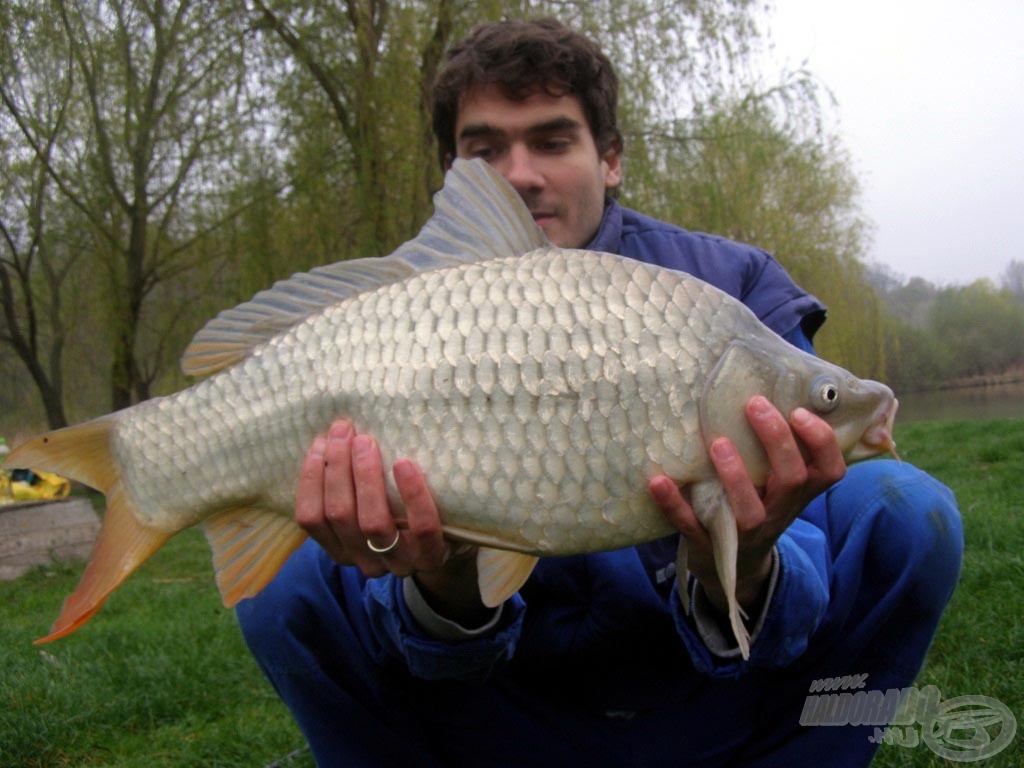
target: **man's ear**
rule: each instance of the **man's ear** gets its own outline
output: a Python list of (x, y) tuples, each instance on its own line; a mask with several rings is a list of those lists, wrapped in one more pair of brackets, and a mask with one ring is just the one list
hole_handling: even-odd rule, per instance
[(442, 165), (442, 170), (446, 173), (450, 170), (453, 164), (454, 159), (450, 153), (445, 153)]
[(622, 183), (622, 152), (623, 146), (621, 138), (615, 137), (601, 156), (601, 160), (604, 171), (605, 183), (606, 190), (614, 190)]

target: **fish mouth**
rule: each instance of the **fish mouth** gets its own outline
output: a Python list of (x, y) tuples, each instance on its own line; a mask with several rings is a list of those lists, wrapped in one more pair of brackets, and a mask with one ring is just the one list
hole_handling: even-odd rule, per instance
[(896, 445), (893, 435), (894, 424), (899, 405), (898, 399), (893, 398), (880, 414), (879, 418), (865, 431), (860, 440), (849, 457), (851, 461), (867, 458), (886, 453), (890, 454), (898, 461), (902, 461), (896, 451)]

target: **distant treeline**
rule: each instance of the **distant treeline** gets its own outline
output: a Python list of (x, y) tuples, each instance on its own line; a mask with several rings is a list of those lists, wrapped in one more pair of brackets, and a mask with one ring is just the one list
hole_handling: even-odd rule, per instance
[(899, 389), (908, 390), (934, 388), (967, 381), (997, 381), (1001, 375), (1024, 368), (1024, 261), (1012, 260), (997, 284), (985, 279), (965, 285), (938, 287), (919, 277), (906, 280), (883, 268), (872, 269), (870, 277), (890, 316), (886, 338), (886, 368), (889, 381)]

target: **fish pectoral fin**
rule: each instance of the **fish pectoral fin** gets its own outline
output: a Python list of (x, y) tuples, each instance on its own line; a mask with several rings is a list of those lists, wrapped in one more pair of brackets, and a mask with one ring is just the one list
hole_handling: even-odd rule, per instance
[(304, 542), (306, 535), (291, 518), (259, 507), (247, 507), (221, 512), (207, 519), (202, 526), (208, 542), (213, 552), (213, 563), (217, 584), (225, 607), (231, 608), (241, 600), (254, 596), (270, 582), (290, 555)]
[(49, 635), (36, 640), (35, 644), (47, 643), (70, 634), (86, 623), (102, 606), (108, 596), (140, 565), (164, 545), (173, 534), (144, 526), (138, 520), (119, 483), (107, 490), (107, 505), (100, 531), (82, 577), (73, 593), (66, 599)]
[(706, 480), (692, 485), (691, 498), (695, 513), (708, 532), (713, 547), (716, 572), (728, 604), (729, 622), (743, 658), (749, 660), (750, 650), (749, 633), (744, 623), (745, 613), (736, 600), (736, 572), (738, 552), (738, 534), (734, 515), (723, 487), (718, 480)]
[(762, 483), (769, 467), (767, 456), (760, 440), (747, 420), (743, 405), (756, 395), (771, 395), (768, 385), (779, 377), (779, 363), (770, 350), (756, 348), (746, 341), (739, 340), (730, 342), (707, 379), (698, 404), (702, 436), (708, 448), (716, 438), (728, 436), (740, 455), (751, 479), (757, 484)]
[(478, 582), (483, 602), (487, 607), (494, 608), (499, 606), (519, 590), (530, 576), (538, 561), (538, 557), (521, 553), (487, 548), (479, 548), (477, 555)]

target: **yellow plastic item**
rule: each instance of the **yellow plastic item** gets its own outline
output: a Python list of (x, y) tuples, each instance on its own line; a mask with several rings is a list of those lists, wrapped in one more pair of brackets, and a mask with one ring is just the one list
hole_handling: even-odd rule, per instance
[(7, 497), (11, 500), (16, 501), (59, 499), (65, 498), (70, 493), (71, 487), (70, 481), (63, 477), (49, 472), (26, 469), (15, 469), (7, 471), (0, 471), (0, 497)]

